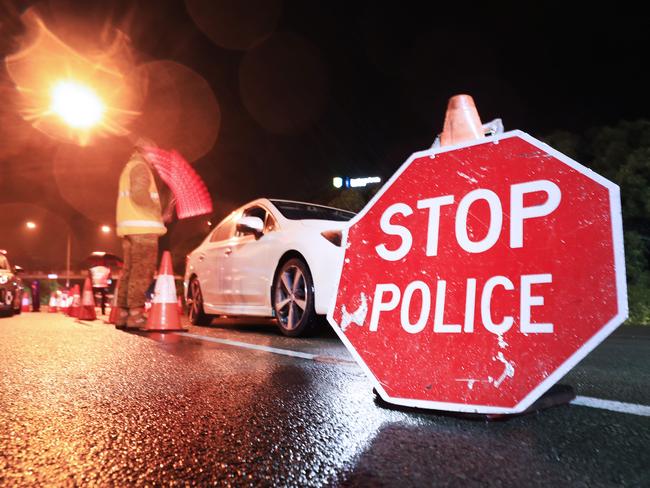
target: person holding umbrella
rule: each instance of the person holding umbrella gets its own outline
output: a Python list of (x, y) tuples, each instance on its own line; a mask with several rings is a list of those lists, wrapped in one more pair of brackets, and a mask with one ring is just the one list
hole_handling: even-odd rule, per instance
[(100, 298), (101, 314), (105, 315), (107, 293), (112, 276), (111, 266), (118, 268), (122, 266), (122, 261), (118, 256), (101, 251), (96, 251), (86, 258), (86, 262), (91, 280), (93, 291), (95, 295), (99, 294)]
[(158, 250), (158, 238), (167, 232), (165, 221), (169, 221), (173, 212), (173, 199), (169, 198), (164, 212), (153, 166), (146, 159), (147, 150), (157, 147), (153, 142), (144, 138), (138, 138), (135, 144), (135, 149), (120, 176), (116, 211), (117, 235), (122, 238), (124, 264), (118, 289), (116, 329), (139, 329), (147, 323), (144, 313), (145, 293), (153, 278), (156, 269)]

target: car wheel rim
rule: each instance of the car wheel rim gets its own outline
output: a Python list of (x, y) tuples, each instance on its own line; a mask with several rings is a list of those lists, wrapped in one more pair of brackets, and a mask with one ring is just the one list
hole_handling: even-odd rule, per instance
[(290, 266), (282, 270), (276, 288), (275, 304), (277, 317), (284, 328), (288, 330), (292, 330), (296, 328), (300, 322), (305, 312), (307, 304), (307, 288), (304, 273), (296, 266)]
[(201, 294), (200, 287), (196, 280), (192, 282), (192, 303), (190, 309), (191, 314), (191, 318), (194, 319), (199, 316), (201, 311), (202, 305), (202, 298)]

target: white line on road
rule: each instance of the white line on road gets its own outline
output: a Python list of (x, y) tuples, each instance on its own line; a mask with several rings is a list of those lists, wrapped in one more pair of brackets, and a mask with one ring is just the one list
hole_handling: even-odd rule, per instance
[(355, 363), (353, 361), (327, 356), (307, 353), (284, 349), (250, 343), (217, 338), (206, 336), (182, 332), (176, 334), (178, 335), (200, 340), (249, 349), (257, 350), (277, 354), (320, 362), (335, 363)]
[(650, 416), (650, 406), (601, 399), (581, 396), (577, 396), (571, 403), (577, 405), (589, 407), (636, 415), (645, 416)]
[[(178, 335), (194, 339), (238, 347), (305, 359), (310, 360), (338, 364), (356, 364), (354, 361), (342, 359), (330, 356), (319, 355), (290, 350), (261, 345), (250, 343), (217, 338), (183, 332), (179, 332)], [(650, 416), (650, 406), (614, 401), (582, 396), (577, 396), (570, 404), (576, 405), (642, 416)]]

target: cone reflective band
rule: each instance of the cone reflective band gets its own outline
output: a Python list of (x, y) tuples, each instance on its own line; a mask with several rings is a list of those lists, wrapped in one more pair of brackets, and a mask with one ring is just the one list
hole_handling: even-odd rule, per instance
[(176, 199), (176, 212), (179, 219), (212, 213), (212, 201), (206, 185), (197, 173), (177, 151), (168, 151), (153, 147), (144, 148), (146, 158), (154, 167), (160, 176), (173, 192)]
[(175, 287), (174, 277), (170, 275), (164, 275), (157, 278), (152, 303), (165, 304), (172, 303), (177, 304), (176, 292)]

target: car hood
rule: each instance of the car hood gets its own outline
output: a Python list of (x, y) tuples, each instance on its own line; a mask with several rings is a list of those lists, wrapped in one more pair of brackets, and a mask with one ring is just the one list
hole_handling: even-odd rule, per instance
[(349, 222), (341, 221), (317, 220), (301, 220), (299, 222), (301, 226), (311, 229), (319, 231), (336, 230), (341, 230), (345, 228), (349, 225)]

